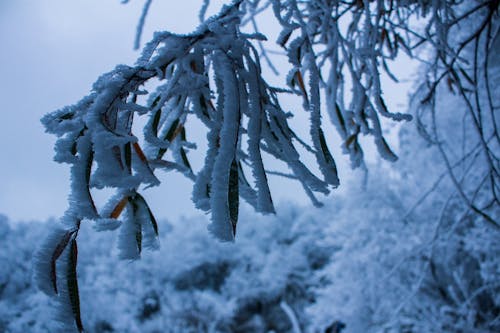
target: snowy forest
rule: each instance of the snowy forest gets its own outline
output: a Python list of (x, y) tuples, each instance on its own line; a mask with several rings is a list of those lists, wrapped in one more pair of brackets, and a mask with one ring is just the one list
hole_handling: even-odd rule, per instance
[[(150, 39), (143, 31), (155, 9), (155, 0), (121, 1), (123, 10), (136, 1), (142, 4), (136, 15), (136, 35), (128, 36), (137, 52), (136, 63), (122, 64), (102, 74), (80, 99), (54, 110), (46, 110), (41, 122), (48, 136), (54, 136), (54, 161), (68, 168), (69, 196), (53, 199), (67, 202), (66, 212), (45, 221), (20, 222), (0, 213), (0, 333), (86, 332), (91, 333), (229, 332), (296, 333), (376, 333), (500, 332), (500, 99), (500, 23), (499, 0), (268, 0), (200, 1), (197, 22), (189, 34), (159, 28)], [(173, 195), (179, 190), (165, 174), (186, 178), (195, 215), (179, 217), (158, 214), (159, 206), (167, 209), (176, 202), (154, 199), (150, 192), (158, 188)]]

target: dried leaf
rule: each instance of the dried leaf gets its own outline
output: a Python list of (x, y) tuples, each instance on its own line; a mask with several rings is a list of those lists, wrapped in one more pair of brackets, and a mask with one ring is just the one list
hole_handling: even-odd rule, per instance
[(187, 157), (187, 155), (184, 149), (182, 148), (180, 148), (180, 154), (184, 164), (192, 173), (192, 169), (189, 161)]
[(216, 109), (211, 99), (208, 99), (208, 104), (213, 111), (216, 111)]
[(137, 203), (136, 200), (140, 198), (142, 198), (142, 196), (140, 196), (136, 193), (137, 194), (133, 197), (128, 197), (128, 201), (131, 203), (132, 207), (132, 216), (133, 220), (136, 225), (136, 230), (135, 237), (139, 255), (141, 254), (142, 250), (142, 228), (140, 220), (138, 218), (138, 212), (139, 208)]
[(69, 257), (67, 271), (67, 284), (70, 302), (75, 322), (79, 332), (84, 332), (80, 311), (80, 303), (78, 285), (77, 274), (76, 270), (77, 266), (77, 262), (78, 252), (76, 239), (71, 240), (71, 247), (69, 253)]
[(117, 219), (126, 206), (126, 205), (128, 202), (129, 197), (128, 196), (124, 196), (117, 204), (113, 210), (110, 215), (110, 219), (111, 218)]
[(398, 158), (396, 154), (392, 151), (386, 141), (383, 137), (379, 137), (381, 138), (376, 139), (376, 145), (380, 154), (381, 154), (382, 158), (383, 158), (389, 161), (394, 162), (398, 160)]
[(153, 109), (157, 106), (161, 98), (161, 95), (158, 95), (154, 100), (151, 105), (150, 108)]
[(144, 164), (152, 177), (153, 177), (156, 183), (159, 184), (160, 182), (155, 175), (149, 164), (149, 163), (143, 151), (140, 146), (137, 142), (135, 142), (131, 145), (134, 147), (134, 151), (135, 151), (139, 158)]
[(135, 142), (132, 144), (135, 151), (141, 161), (147, 164), (147, 159), (143, 151), (140, 146), (137, 142)]
[(143, 203), (147, 210), (149, 215), (150, 221), (153, 227), (154, 231), (157, 236), (159, 235), (158, 226), (156, 219), (149, 206), (143, 196), (138, 193), (136, 193), (136, 199), (140, 200)]
[(335, 106), (335, 110), (337, 118), (344, 132), (347, 132), (345, 121), (339, 106), (337, 103)]
[(94, 153), (91, 147), (90, 150), (86, 166), (86, 190), (88, 197), (88, 199), (91, 205), (93, 211), (95, 215), (98, 215), (96, 207), (90, 191), (90, 180), (92, 171), (93, 157)]
[(155, 136), (159, 135), (158, 134), (158, 128), (161, 117), (162, 112), (160, 108), (155, 114), (152, 123), (152, 129)]
[(139, 229), (136, 233), (136, 239), (139, 255), (141, 254), (142, 250), (142, 231), (140, 230)]
[(197, 73), (198, 72), (197, 69), (196, 63), (193, 59), (190, 63), (190, 66), (193, 71), (193, 72)]
[(64, 235), (60, 241), (55, 248), (51, 258), (51, 276), (50, 276), (53, 287), (56, 294), (58, 294), (57, 284), (56, 263), (57, 260), (63, 252), (67, 245), (73, 233), (69, 231), (64, 234)]
[(207, 109), (207, 104), (203, 95), (200, 95), (199, 100), (200, 105), (202, 113), (205, 117), (210, 118), (210, 116)]
[(297, 81), (304, 97), (304, 98), (308, 104), (309, 102), (309, 101), (306, 89), (304, 83), (302, 75), (300, 71), (297, 71), (295, 75), (297, 79)]
[(384, 27), (383, 29), (382, 27), (380, 35), (380, 41), (382, 45), (387, 36), (387, 31)]
[(236, 233), (236, 227), (238, 219), (239, 205), (239, 195), (238, 165), (235, 158), (233, 159), (230, 170), (229, 179), (228, 203), (229, 207), (229, 213), (232, 226), (233, 230), (233, 237)]
[(288, 28), (284, 30), (283, 30), (278, 37), (277, 41), (277, 44), (284, 48), (285, 48), (285, 43), (286, 45), (290, 37), (294, 30), (292, 28)]
[[(330, 172), (334, 175), (334, 179), (332, 179), (329, 181), (331, 184), (336, 186), (339, 185), (339, 181), (338, 177), (336, 164), (333, 157), (330, 152), (328, 148), (324, 134), (321, 128), (319, 128), (319, 138), (320, 144), (324, 158), (327, 164), (330, 168)], [(325, 175), (326, 179), (330, 178)]]
[(238, 161), (238, 165), (239, 179), (240, 180), (244, 182), (246, 186), (250, 186), (250, 184), (247, 179), (244, 173), (242, 165), (240, 161)]
[[(172, 141), (174, 137), (174, 133), (176, 132), (177, 127), (179, 123), (179, 119), (175, 119), (171, 125), (165, 136), (163, 140), (167, 140), (170, 142)], [(160, 148), (158, 151), (156, 158), (157, 159), (161, 159), (166, 152), (168, 150), (165, 148)]]
[(171, 141), (173, 141), (177, 136), (178, 135), (181, 133), (182, 133), (183, 129), (184, 129), (183, 124), (180, 124), (176, 129), (172, 135), (172, 138), (168, 140)]
[(175, 137), (174, 134), (176, 131), (179, 123), (179, 119), (175, 119), (177, 120), (174, 120), (166, 134), (165, 139), (171, 142)]
[(131, 148), (131, 144), (129, 141), (127, 144), (125, 144), (124, 150), (125, 154), (125, 161), (127, 168), (128, 173), (131, 174), (132, 172), (132, 159)]
[(353, 134), (349, 136), (345, 142), (345, 144), (346, 148), (350, 148), (348, 147), (357, 139), (357, 135), (359, 134)]
[(122, 162), (121, 151), (120, 147), (118, 146), (113, 146), (111, 149), (115, 158), (118, 162), (121, 169), (125, 168), (124, 167)]

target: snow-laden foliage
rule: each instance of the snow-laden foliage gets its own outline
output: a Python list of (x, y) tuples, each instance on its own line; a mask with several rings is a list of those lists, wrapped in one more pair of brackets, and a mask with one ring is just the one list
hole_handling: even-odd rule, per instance
[[(146, 46), (135, 67), (119, 66), (113, 71), (102, 76), (94, 85), (92, 93), (77, 104), (47, 115), (43, 120), (48, 131), (58, 136), (56, 161), (72, 164), (72, 190), (69, 213), (79, 219), (110, 218), (97, 212), (90, 193), (90, 188), (114, 187), (126, 197), (130, 192), (135, 197), (140, 185), (153, 186), (160, 184), (154, 173), (155, 169), (178, 170), (194, 180), (193, 200), (198, 208), (212, 212), (212, 232), (221, 240), (233, 240), (238, 214), (238, 199), (240, 195), (260, 212), (271, 214), (274, 210), (262, 157), (263, 150), (286, 163), (308, 192), (329, 193), (329, 187), (338, 185), (335, 165), (326, 145), (320, 126), (319, 108), (311, 120), (315, 145), (315, 149), (305, 146), (317, 156), (324, 179), (317, 177), (303, 164), (293, 142), (296, 136), (287, 123), (288, 114), (279, 105), (277, 94), (280, 90), (269, 86), (262, 77), (258, 54), (250, 40), (264, 38), (261, 34), (246, 35), (239, 30), (241, 12), (236, 4), (224, 8), (220, 15), (206, 21), (192, 34), (183, 36), (167, 33), (158, 33)], [(198, 117), (207, 128), (208, 149), (203, 168), (195, 174), (187, 157), (187, 150), (195, 146), (186, 139), (185, 121), (192, 116)], [(146, 113), (150, 118), (144, 128), (145, 152), (132, 131), (133, 118)], [(161, 82), (156, 91), (150, 94), (144, 90), (144, 85), (154, 78)], [(242, 165), (249, 166), (256, 186), (247, 181)], [(172, 151), (174, 162), (163, 159), (167, 150)], [(150, 95), (146, 106), (140, 104), (141, 95)], [(210, 73), (213, 73), (214, 91), (210, 86)]]
[[(425, 66), (425, 80), (414, 95), (412, 106), (416, 111), (416, 120), (419, 131), (430, 145), (435, 145), (460, 198), (468, 209), (481, 217), (488, 227), (498, 230), (500, 226), (498, 219), (500, 199), (500, 163), (499, 156), (500, 144), (498, 107), (493, 98), (500, 93), (498, 72), (500, 67), (498, 52), (500, 44), (500, 22), (498, 18), (499, 1), (467, 1), (455, 10), (440, 4), (443, 13), (435, 18), (434, 47), (431, 51), (433, 55)], [(443, 108), (454, 109), (455, 113), (441, 112)], [(425, 31), (432, 30), (429, 23)], [(456, 126), (454, 131), (450, 130), (450, 126)], [(456, 98), (450, 98), (450, 92)]]
[[(304, 1), (288, 0), (252, 1), (238, 0), (223, 7), (219, 15), (203, 20), (209, 1), (205, 1), (200, 16), (202, 23), (193, 33), (185, 35), (163, 32), (156, 33), (133, 66), (120, 65), (97, 80), (90, 94), (77, 103), (46, 115), (42, 121), (48, 132), (57, 135), (55, 161), (71, 164), (71, 192), (62, 232), (53, 232), (37, 256), (37, 276), (42, 290), (53, 292), (65, 307), (62, 311), (73, 315), (77, 330), (82, 330), (76, 271), (76, 237), (82, 223), (93, 219), (95, 230), (111, 230), (119, 228), (119, 256), (124, 259), (140, 258), (143, 246), (157, 248), (159, 232), (155, 216), (140, 192), (149, 187), (160, 185), (156, 170), (178, 171), (194, 181), (192, 201), (200, 209), (211, 214), (209, 230), (222, 241), (234, 241), (239, 214), (240, 197), (260, 212), (266, 214), (275, 212), (263, 159), (267, 155), (285, 163), (291, 174), (285, 175), (300, 182), (314, 204), (321, 206), (314, 193), (326, 194), (339, 185), (336, 164), (327, 142), (322, 117), (326, 112), (340, 135), (344, 151), (349, 154), (353, 167), (364, 166), (363, 152), (360, 135), (372, 137), (381, 157), (390, 161), (398, 160), (383, 135), (382, 118), (395, 121), (410, 120), (410, 115), (390, 112), (386, 107), (381, 84), (381, 71), (393, 78), (389, 63), (402, 50), (412, 58), (423, 59), (428, 62), (428, 83), (417, 92), (417, 123), (421, 132), (438, 147), (450, 177), (467, 209), (482, 217), (497, 233), (498, 225), (498, 135), (491, 77), (497, 75), (489, 70), (494, 47), (498, 44), (498, 0), (487, 0), (470, 2), (413, 0), (387, 1)], [(456, 90), (468, 111), (471, 126), (464, 126), (464, 132), (474, 131), (473, 145), (477, 145), (481, 157), (473, 160), (487, 165), (485, 174), (475, 174), (471, 182), (477, 185), (472, 190), (458, 177), (436, 123), (436, 97), (443, 83)], [(256, 17), (267, 9), (271, 10), (282, 30), (276, 42), (284, 51), (290, 67), (286, 80), (287, 88), (270, 86), (264, 77), (259, 58), (269, 59), (263, 46), (266, 37), (257, 30)], [(302, 97), (304, 111), (309, 115), (309, 138), (300, 138), (288, 123), (293, 114), (280, 107), (280, 99), (288, 93)], [(186, 124), (199, 120), (205, 128), (207, 149), (203, 165), (199, 168), (191, 164), (187, 154), (198, 145), (188, 140)], [(100, 212), (91, 197), (93, 189), (113, 188), (117, 192)], [(138, 26), (137, 45), (151, 2), (147, 0)], [(304, 164), (304, 154), (313, 154), (316, 166)], [(473, 29), (471, 35), (455, 33), (465, 24)], [(140, 136), (137, 132), (137, 119), (147, 118)], [(255, 32), (247, 32), (242, 28), (251, 21)], [(285, 313), (290, 313), (290, 307), (285, 303), (280, 306)], [(426, 113), (431, 119), (430, 130), (425, 121)], [(464, 161), (475, 152), (461, 154)], [(59, 294), (58, 283), (65, 285)]]
[[(381, 332), (496, 332), (500, 327), (497, 319), (500, 309), (498, 277), (500, 273), (498, 234), (486, 231), (478, 217), (454, 230), (447, 227), (461, 213), (450, 210), (442, 217), (438, 208), (447, 202), (439, 193), (453, 189), (452, 184), (444, 184), (416, 209), (409, 214), (409, 208), (420, 196), (409, 181), (387, 171), (383, 177), (372, 177), (365, 190), (352, 183), (351, 189), (320, 209), (289, 204), (277, 206), (277, 215), (262, 218), (248, 209), (242, 209), (242, 223), (237, 243), (219, 243), (203, 231), (209, 222), (206, 218), (183, 219), (174, 223), (160, 222), (162, 247), (156, 252), (144, 253), (142, 261), (120, 261), (114, 243), (121, 241), (116, 233), (95, 233), (88, 223), (81, 226), (78, 243), (87, 244), (79, 250), (79, 270), (82, 317), (87, 332), (150, 332), (293, 332), (293, 323), (297, 322), (301, 332), (324, 332), (336, 322), (346, 324), (346, 332), (364, 333)], [(6, 278), (0, 297), (0, 322), (6, 332), (57, 332), (49, 319), (53, 300), (41, 296), (30, 283), (28, 262), (38, 238), (47, 234), (47, 224), (20, 225), (2, 233), (2, 242), (7, 245), (1, 255)], [(418, 168), (405, 168), (410, 180), (418, 176)], [(422, 159), (434, 149), (427, 148)]]

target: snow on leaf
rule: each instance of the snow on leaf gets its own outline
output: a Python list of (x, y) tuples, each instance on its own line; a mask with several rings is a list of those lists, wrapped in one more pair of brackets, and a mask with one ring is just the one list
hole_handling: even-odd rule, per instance
[(57, 248), (63, 248), (62, 251), (66, 248), (67, 243), (66, 238), (70, 230), (59, 225), (48, 232), (50, 233), (48, 235), (43, 241), (35, 252), (34, 255), (33, 265), (34, 269), (34, 279), (38, 288), (47, 295), (52, 296), (58, 293), (58, 287), (53, 284), (57, 282), (57, 278), (54, 278), (53, 273), (57, 274), (56, 270), (54, 266), (57, 259), (54, 255), (58, 252)]
[(339, 185), (339, 181), (337, 173), (337, 169), (334, 158), (332, 156), (328, 148), (324, 134), (322, 129), (318, 127), (319, 133), (319, 139), (322, 153), (326, 162), (327, 166), (330, 170), (329, 174), (333, 175), (333, 179), (329, 182), (334, 186), (338, 186)]
[(146, 201), (143, 196), (138, 193), (136, 193), (135, 196), (136, 196), (136, 200), (142, 204), (147, 211), (149, 219), (149, 221), (151, 224), (153, 228), (155, 235), (158, 236), (159, 234), (158, 229), (158, 225), (155, 217)]
[(221, 52), (217, 52), (217, 56), (214, 60), (214, 67), (219, 78), (219, 83), (224, 95), (219, 97), (217, 108), (221, 111), (223, 116), (219, 142), (219, 147), (214, 164), (211, 177), (211, 189), (210, 204), (212, 211), (212, 222), (209, 229), (216, 237), (223, 241), (234, 241), (233, 229), (229, 209), (228, 197), (229, 185), (229, 176), (232, 163), (235, 157), (239, 129), (241, 120), (238, 97), (239, 96), (237, 80), (232, 64), (229, 57)]
[(51, 258), (51, 272), (50, 276), (54, 290), (55, 293), (58, 294), (57, 283), (56, 262), (65, 249), (72, 236), (74, 233), (74, 231), (67, 231), (62, 238), (55, 248)]
[(380, 137), (375, 139), (376, 146), (379, 152), (382, 157), (383, 158), (389, 161), (395, 162), (398, 158), (396, 154), (392, 151), (387, 143), (384, 138)]
[(110, 218), (116, 219), (119, 217), (123, 210), (126, 206), (129, 200), (129, 198), (128, 196), (124, 196), (116, 205), (110, 215)]

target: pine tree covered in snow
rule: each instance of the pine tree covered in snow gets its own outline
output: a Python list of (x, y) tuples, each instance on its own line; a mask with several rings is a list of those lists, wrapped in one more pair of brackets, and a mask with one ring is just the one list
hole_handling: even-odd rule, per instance
[[(390, 112), (382, 96), (381, 71), (392, 77), (389, 61), (403, 52), (429, 63), (427, 81), (416, 94), (416, 120), (419, 130), (438, 150), (466, 211), (498, 232), (498, 125), (492, 80), (498, 80), (497, 71), (489, 71), (498, 41), (498, 1), (428, 1), (424, 0), (376, 1), (249, 1), (239, 0), (223, 7), (219, 14), (205, 20), (206, 1), (200, 14), (201, 24), (192, 34), (158, 33), (144, 47), (141, 55), (134, 66), (121, 65), (97, 79), (90, 94), (77, 103), (48, 114), (42, 121), (48, 132), (57, 135), (55, 161), (71, 165), (71, 191), (68, 208), (60, 228), (52, 232), (37, 254), (36, 275), (40, 289), (56, 298), (60, 306), (59, 316), (67, 330), (83, 330), (77, 274), (77, 238), (81, 225), (93, 221), (96, 231), (119, 229), (118, 245), (122, 259), (138, 259), (144, 247), (157, 248), (159, 231), (157, 220), (141, 192), (160, 183), (156, 175), (159, 170), (177, 171), (194, 181), (192, 200), (197, 208), (211, 213), (210, 231), (221, 241), (234, 241), (239, 213), (240, 197), (262, 214), (275, 213), (267, 176), (273, 173), (264, 166), (264, 156), (270, 156), (284, 163), (291, 174), (281, 173), (299, 182), (316, 206), (321, 206), (314, 193), (327, 194), (339, 185), (337, 170), (322, 120), (326, 114), (335, 127), (353, 167), (364, 167), (362, 136), (371, 136), (380, 156), (389, 161), (398, 160), (383, 134), (382, 120), (410, 121), (411, 115)], [(464, 131), (472, 141), (464, 143), (460, 160), (454, 164), (443, 140), (436, 110), (439, 91), (444, 86), (455, 92), (467, 111)], [(275, 44), (282, 48), (290, 67), (284, 87), (272, 87), (263, 76), (261, 59), (268, 60), (263, 44), (267, 37), (257, 30), (254, 19), (267, 10), (272, 11), (282, 30)], [(283, 109), (280, 102), (289, 95), (298, 95), (309, 118), (309, 137), (301, 139), (289, 124), (293, 113)], [(197, 119), (205, 128), (207, 149), (203, 166), (192, 165), (187, 154), (198, 145), (188, 140), (187, 126)], [(469, 184), (457, 176), (456, 167), (476, 169), (467, 156), (474, 156), (474, 163), (487, 163), (483, 173), (475, 173)], [(117, 192), (103, 209), (97, 210), (92, 194), (95, 189), (112, 188)], [(304, 154), (313, 155), (316, 165), (304, 163)], [(457, 30), (466, 23), (470, 31), (458, 34)], [(146, 1), (141, 26), (152, 1)], [(136, 128), (140, 118), (146, 118), (144, 126)], [(248, 22), (256, 31), (246, 32)]]

